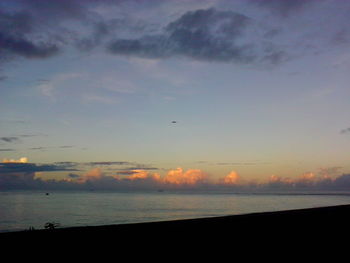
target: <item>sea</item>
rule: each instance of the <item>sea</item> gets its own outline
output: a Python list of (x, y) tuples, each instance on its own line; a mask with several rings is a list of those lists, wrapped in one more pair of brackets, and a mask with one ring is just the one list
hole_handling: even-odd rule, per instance
[(160, 221), (233, 215), (253, 213), (328, 206), (350, 204), (350, 194), (258, 194), (208, 193), (160, 192), (122, 192), (76, 191), (55, 191), (47, 193), (42, 191), (0, 191), (0, 232), (16, 231), (34, 229), (43, 229), (47, 222), (58, 223), (60, 227), (90, 226)]

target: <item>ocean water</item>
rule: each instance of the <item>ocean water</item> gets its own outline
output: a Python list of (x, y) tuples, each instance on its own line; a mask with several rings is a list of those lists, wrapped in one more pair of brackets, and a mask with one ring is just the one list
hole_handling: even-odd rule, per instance
[(243, 214), (257, 212), (275, 211), (346, 204), (350, 204), (350, 195), (303, 195), (243, 194), (218, 194), (170, 193), (166, 192), (144, 193), (88, 192), (52, 192), (48, 195), (40, 191), (18, 191), (14, 192), (0, 192), (0, 231), (14, 231), (28, 229), (32, 226), (36, 229), (43, 229), (46, 222), (59, 222), (61, 227), (84, 226), (95, 225), (118, 224), (195, 218)]

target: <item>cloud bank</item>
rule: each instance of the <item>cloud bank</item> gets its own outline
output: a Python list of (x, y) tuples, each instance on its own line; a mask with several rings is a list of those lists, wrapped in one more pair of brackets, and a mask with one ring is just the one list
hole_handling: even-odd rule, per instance
[[(120, 170), (116, 169), (112, 170), (106, 169), (112, 163), (119, 163), (124, 165), (128, 162), (95, 162), (101, 164), (95, 167), (91, 167), (88, 171), (84, 172), (76, 168), (76, 163), (64, 162), (52, 164), (38, 164), (28, 163), (26, 158), (21, 158), (18, 160), (4, 160), (0, 165), (0, 190), (13, 190), (17, 189), (38, 190), (98, 190), (131, 191), (148, 190), (152, 191), (163, 190), (219, 191), (232, 192), (244, 192), (248, 193), (257, 192), (287, 193), (296, 192), (310, 193), (317, 192), (350, 191), (350, 174), (345, 174), (339, 175), (339, 171), (340, 167), (333, 167), (320, 169), (319, 173), (306, 173), (294, 178), (287, 178), (274, 175), (264, 182), (259, 182), (246, 180), (235, 171), (232, 171), (223, 177), (216, 180), (214, 180), (205, 172), (199, 169), (191, 169), (185, 170), (180, 167), (169, 170), (163, 175), (149, 170), (139, 169)], [(58, 180), (48, 180), (41, 174), (48, 172), (67, 172), (65, 178)]]

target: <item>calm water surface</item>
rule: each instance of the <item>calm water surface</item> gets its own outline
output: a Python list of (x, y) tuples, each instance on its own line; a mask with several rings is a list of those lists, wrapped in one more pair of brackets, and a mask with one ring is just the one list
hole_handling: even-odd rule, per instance
[(113, 224), (119, 224), (154, 221), (206, 217), (240, 214), (256, 212), (274, 211), (301, 208), (305, 208), (346, 204), (350, 204), (350, 195), (269, 195), (229, 194), (195, 194), (173, 193), (126, 193), (104, 192), (51, 192), (46, 196), (44, 192), (24, 191), (22, 192), (0, 192), (0, 231), (17, 230), (27, 229), (31, 227), (38, 229), (43, 228), (45, 223), (54, 221), (60, 223), (61, 227)]

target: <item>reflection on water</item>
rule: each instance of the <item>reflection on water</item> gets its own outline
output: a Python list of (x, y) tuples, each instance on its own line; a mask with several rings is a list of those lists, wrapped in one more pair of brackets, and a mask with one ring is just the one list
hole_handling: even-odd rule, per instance
[(62, 227), (111, 224), (118, 224), (204, 217), (218, 216), (259, 212), (285, 210), (290, 209), (314, 207), (346, 204), (350, 204), (350, 196), (346, 195), (270, 195), (228, 194), (193, 194), (160, 192), (150, 193), (126, 193), (104, 192), (52, 192), (48, 195), (44, 192), (25, 191), (21, 192), (0, 192), (0, 231), (27, 229), (32, 226), (36, 229), (44, 228), (45, 222), (59, 222)]

